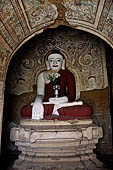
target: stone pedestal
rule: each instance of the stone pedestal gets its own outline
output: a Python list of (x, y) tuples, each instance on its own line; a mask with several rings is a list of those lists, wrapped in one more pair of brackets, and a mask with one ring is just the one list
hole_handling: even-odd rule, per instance
[(25, 120), (21, 120), (20, 125), (11, 129), (10, 135), (11, 141), (15, 141), (15, 143), (18, 147), (18, 150), (22, 152), (19, 156), (19, 160), (17, 160), (14, 166), (18, 167), (19, 169), (20, 165), (20, 162), (32, 162), (29, 164), (31, 167), (31, 163), (39, 165), (43, 164), (47, 164), (56, 163), (62, 164), (69, 163), (67, 164), (74, 163), (80, 163), (80, 164), (87, 160), (88, 161), (93, 160), (93, 158), (96, 162), (96, 156), (93, 152), (93, 150), (98, 142), (99, 139), (103, 137), (103, 133), (102, 128), (97, 126), (98, 125), (93, 124), (92, 120), (83, 120), (61, 121), (57, 121), (59, 120), (51, 121), (44, 120), (42, 121), (33, 120), (23, 119)]

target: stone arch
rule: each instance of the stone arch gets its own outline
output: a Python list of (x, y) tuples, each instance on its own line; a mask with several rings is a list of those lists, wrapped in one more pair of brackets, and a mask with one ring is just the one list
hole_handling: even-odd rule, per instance
[[(58, 28), (56, 27), (60, 26), (60, 22), (59, 24), (50, 25), (47, 27), (45, 29), (44, 25), (43, 28), (39, 29), (41, 30), (38, 29), (34, 32), (31, 34), (27, 36), (28, 37), (24, 39), (16, 48), (12, 50), (9, 58), (7, 62), (6, 62), (4, 67), (6, 68), (5, 77), (6, 79), (7, 70), (10, 62), (15, 53), (18, 51), (21, 46), (22, 46), (29, 40), (35, 36), (41, 33), (45, 30), (49, 28)], [(100, 38), (105, 41), (105, 42), (111, 46), (111, 48), (113, 48), (113, 44), (112, 41), (110, 41), (109, 37), (104, 36), (104, 34), (103, 34), (96, 29), (94, 28), (90, 28), (84, 25), (85, 24), (77, 25), (73, 26), (73, 22), (69, 25), (65, 24), (65, 23), (62, 25), (67, 26), (70, 28), (81, 30), (92, 34)], [(4, 80), (5, 82), (5, 79)]]
[[(104, 34), (102, 34), (96, 29), (87, 27), (81, 24), (82, 25), (73, 26), (73, 22), (72, 25), (68, 25), (69, 28), (77, 29), (80, 30), (85, 31), (94, 35), (100, 38), (105, 41), (105, 42), (111, 46), (111, 48), (113, 48), (113, 44), (112, 41), (109, 40), (109, 37), (104, 36)], [(34, 32), (32, 34), (28, 35), (28, 37), (23, 40), (20, 44), (20, 45), (17, 46), (11, 53), (9, 63), (11, 59), (16, 52), (16, 50), (17, 52), (22, 45), (23, 45), (29, 40), (35, 36), (41, 33), (45, 30), (49, 28), (53, 28), (53, 29), (58, 27), (59, 26), (61, 25), (59, 23), (58, 25), (54, 25), (54, 26), (52, 25), (51, 27), (51, 25), (46, 28), (44, 26), (42, 29), (38, 30), (38, 29)], [(67, 26), (65, 23), (64, 26)], [(10, 64), (8, 63), (7, 63), (8, 65)]]
[[(4, 97), (5, 85), (5, 81), (8, 69), (9, 64), (12, 58), (18, 49), (26, 42), (36, 35), (42, 33), (45, 29), (45, 27), (43, 27), (43, 28), (39, 30), (34, 32), (31, 34), (21, 42), (21, 44), (17, 46), (14, 50), (11, 51), (10, 58), (7, 60), (6, 61), (4, 67), (5, 68), (6, 68), (4, 73), (3, 76), (2, 80), (0, 81), (1, 85), (0, 83), (2, 98), (1, 96), (0, 102), (1, 100), (0, 115), (0, 136), (1, 138), (2, 128), (2, 121), (3, 113)], [(112, 49), (113, 47), (113, 43), (109, 40), (109, 36), (108, 38), (106, 37), (97, 30), (95, 28), (91, 29), (90, 28), (83, 25), (82, 24), (78, 26), (77, 24), (77, 26), (73, 26), (73, 22), (71, 26), (70, 24), (69, 27), (73, 27), (71, 28), (82, 30), (90, 33), (95, 35), (99, 37), (109, 44), (111, 47)], [(48, 26), (48, 28), (55, 28), (61, 24), (57, 24), (59, 25), (50, 26), (52, 25)], [(79, 79), (77, 75), (76, 76), (78, 80), (79, 83)], [(3, 71), (4, 70), (0, 70), (2, 73)]]

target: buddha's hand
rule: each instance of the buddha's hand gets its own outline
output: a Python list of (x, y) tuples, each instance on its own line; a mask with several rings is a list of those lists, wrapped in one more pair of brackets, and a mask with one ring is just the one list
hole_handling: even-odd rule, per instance
[(68, 102), (68, 100), (67, 96), (62, 96), (64, 97), (53, 98), (49, 98), (49, 101), (54, 104), (63, 103), (64, 103)]
[(42, 103), (40, 102), (35, 102), (33, 103), (32, 112), (32, 119), (34, 119), (38, 120), (43, 119), (44, 115), (44, 108)]

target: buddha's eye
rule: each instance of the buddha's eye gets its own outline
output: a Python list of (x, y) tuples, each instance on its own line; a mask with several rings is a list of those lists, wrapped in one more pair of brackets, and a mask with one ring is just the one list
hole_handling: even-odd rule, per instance
[(49, 62), (53, 62), (53, 59), (50, 59)]
[(61, 62), (61, 59), (57, 59), (57, 62)]

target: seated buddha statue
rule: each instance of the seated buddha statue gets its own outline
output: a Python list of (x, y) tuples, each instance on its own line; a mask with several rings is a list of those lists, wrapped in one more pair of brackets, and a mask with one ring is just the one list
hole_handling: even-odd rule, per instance
[(63, 54), (59, 51), (57, 50), (53, 50), (47, 54), (47, 62), (48, 66), (47, 70), (40, 73), (37, 79), (37, 95), (34, 101), (31, 105), (24, 106), (21, 110), (21, 116), (24, 118), (30, 118), (39, 120), (44, 119), (52, 120), (53, 119), (63, 120), (82, 119), (87, 119), (91, 117), (92, 112), (92, 108), (88, 105), (85, 104), (81, 101), (76, 101), (76, 84), (74, 75), (68, 69), (64, 69), (64, 63), (65, 59)]

